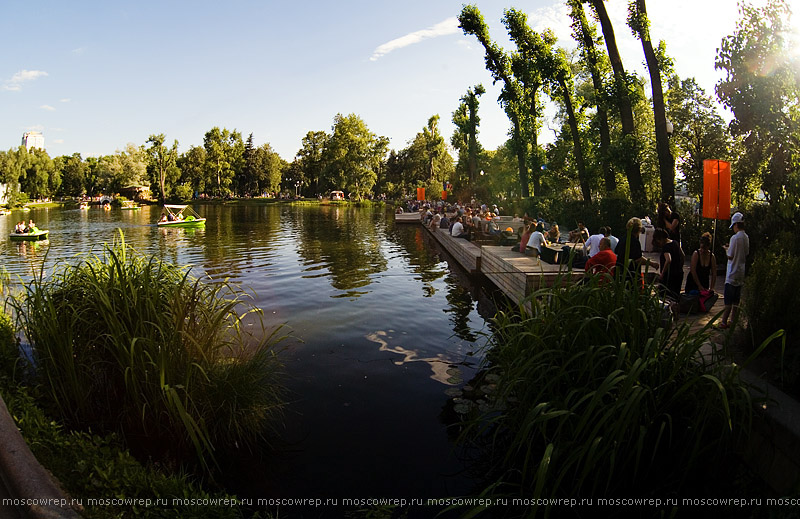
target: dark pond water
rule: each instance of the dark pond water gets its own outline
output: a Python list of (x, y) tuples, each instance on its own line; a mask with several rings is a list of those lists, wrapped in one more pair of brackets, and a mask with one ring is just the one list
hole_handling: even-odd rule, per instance
[[(471, 283), (437, 256), (434, 243), (418, 225), (395, 225), (390, 214), (364, 207), (276, 205), (203, 205), (194, 207), (208, 219), (205, 229), (159, 229), (153, 225), (161, 213), (158, 207), (145, 207), (141, 211), (58, 209), (36, 209), (1, 217), (0, 226), (6, 225), (0, 246), (4, 266), (12, 276), (28, 279), (33, 271), (51, 273), (55, 263), (113, 240), (119, 227), (135, 248), (182, 265), (192, 265), (194, 275), (206, 274), (215, 279), (227, 278), (254, 294), (256, 305), (264, 310), (268, 323), (285, 323), (298, 340), (288, 341), (282, 355), (290, 401), (286, 414), (286, 426), (269, 457), (239, 461), (231, 470), (232, 490), (249, 497), (436, 497), (469, 493), (472, 483), (448, 433), (445, 409), (451, 394), (474, 376), (480, 357), (476, 348), (485, 342), (481, 335), (488, 331), (484, 316), (494, 311), (483, 287)], [(48, 243), (11, 243), (6, 236), (17, 220), (34, 218), (40, 228), (51, 230)]]

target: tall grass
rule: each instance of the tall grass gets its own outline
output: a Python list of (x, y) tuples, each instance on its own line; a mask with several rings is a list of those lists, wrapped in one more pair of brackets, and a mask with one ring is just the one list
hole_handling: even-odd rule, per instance
[(245, 334), (241, 325), (246, 312), (262, 322), (252, 309), (239, 314), (246, 302), (240, 293), (223, 284), (206, 284), (190, 276), (189, 270), (138, 253), (125, 243), (122, 233), (113, 245), (104, 245), (101, 253), (82, 256), (76, 264), (63, 264), (49, 280), (39, 273), (11, 303), (32, 349), (37, 379), (50, 406), (68, 425), (122, 434), (133, 449), (160, 450), (178, 459), (194, 451), (202, 464), (209, 468), (218, 445), (252, 445), (274, 422), (282, 406), (278, 381), (279, 364), (272, 346), (277, 338), (261, 326), (258, 336)]
[[(698, 353), (708, 338), (708, 328), (691, 334), (688, 325), (672, 326), (662, 303), (647, 290), (630, 289), (620, 280), (600, 285), (595, 281), (585, 285), (566, 285), (557, 289), (540, 291), (530, 296), (530, 313), (524, 308), (497, 314), (487, 351), (487, 371), (498, 376), (493, 409), (468, 421), (462, 438), (479, 442), (490, 454), (488, 494), (517, 494), (525, 498), (594, 497), (649, 495), (657, 491), (681, 491), (688, 495), (697, 490), (692, 485), (720, 460), (733, 439), (749, 430), (752, 404), (746, 386), (737, 378), (739, 369)], [(533, 516), (539, 511), (534, 506), (526, 511)]]

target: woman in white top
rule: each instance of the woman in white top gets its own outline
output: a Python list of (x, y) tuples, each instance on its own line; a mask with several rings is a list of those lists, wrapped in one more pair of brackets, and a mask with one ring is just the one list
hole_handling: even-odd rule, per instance
[(542, 253), (542, 246), (548, 246), (549, 244), (543, 233), (543, 226), (540, 222), (536, 228), (536, 229), (531, 235), (528, 241), (526, 249), (526, 255), (537, 257)]

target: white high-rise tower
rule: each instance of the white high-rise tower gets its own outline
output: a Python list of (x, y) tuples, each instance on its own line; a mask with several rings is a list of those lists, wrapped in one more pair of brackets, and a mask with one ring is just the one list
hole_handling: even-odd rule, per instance
[(38, 131), (30, 131), (24, 133), (22, 137), (21, 145), (25, 147), (28, 152), (33, 148), (45, 149), (44, 140), (43, 134)]

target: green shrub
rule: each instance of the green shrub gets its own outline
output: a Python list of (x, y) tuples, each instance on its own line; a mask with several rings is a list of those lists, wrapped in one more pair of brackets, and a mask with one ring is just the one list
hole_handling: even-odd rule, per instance
[(800, 323), (795, 315), (796, 308), (788, 302), (797, 300), (797, 294), (800, 289), (800, 279), (796, 274), (800, 269), (800, 257), (784, 249), (782, 243), (776, 243), (765, 251), (755, 254), (752, 266), (749, 270), (742, 301), (748, 329), (751, 333), (754, 345), (759, 344), (778, 330), (784, 330), (788, 349), (785, 357), (776, 350), (771, 353), (777, 360), (776, 364), (782, 365), (780, 377), (790, 391), (800, 391)]
[[(204, 500), (209, 499), (236, 499), (224, 493), (208, 493), (185, 475), (169, 476), (141, 465), (126, 451), (120, 448), (119, 439), (112, 435), (103, 437), (85, 432), (69, 432), (46, 415), (23, 388), (6, 388), (3, 396), (9, 411), (38, 461), (52, 472), (72, 498), (80, 500), (84, 508), (82, 515), (90, 519), (101, 519), (123, 517), (157, 518), (161, 517), (238, 518), (244, 516), (239, 506), (189, 506), (180, 501), (173, 503), (172, 498)], [(125, 506), (117, 503), (106, 506), (92, 506), (89, 499), (111, 499), (166, 500), (157, 506)]]
[(0, 311), (0, 378), (6, 378), (13, 379), (20, 357), (19, 350), (16, 338), (16, 334), (12, 319), (9, 315), (4, 312)]
[(244, 301), (240, 293), (224, 284), (207, 285), (189, 276), (189, 270), (141, 255), (124, 243), (122, 236), (114, 245), (104, 245), (102, 255), (85, 255), (74, 265), (64, 264), (47, 280), (37, 276), (12, 303), (33, 353), (37, 377), (49, 408), (73, 428), (90, 427), (96, 431), (121, 433), (133, 450), (165, 449), (164, 454), (180, 460), (193, 451), (207, 468), (216, 447), (253, 445), (275, 420), (281, 405), (277, 378), (279, 366), (272, 347), (276, 336), (254, 326), (261, 335), (255, 337), (244, 334), (240, 325), (243, 318), (261, 320), (254, 310), (239, 314)]
[(738, 378), (738, 367), (724, 366), (697, 353), (708, 338), (708, 328), (691, 335), (688, 325), (666, 326), (664, 305), (648, 291), (629, 290), (617, 282), (600, 285), (595, 281), (585, 285), (569, 285), (556, 290), (540, 290), (529, 300), (531, 311), (498, 312), (487, 351), (489, 381), (496, 381), (489, 394), (494, 395), (491, 409), (467, 422), (462, 438), (479, 441), (491, 452), (487, 494), (510, 494), (528, 498), (639, 496), (662, 492), (693, 494), (706, 475), (722, 462), (732, 439), (748, 430), (751, 410), (750, 395)]

